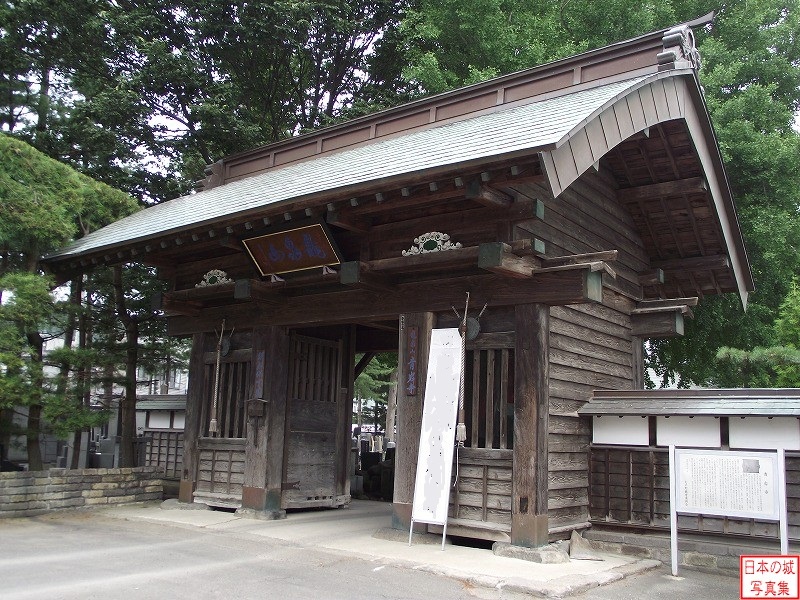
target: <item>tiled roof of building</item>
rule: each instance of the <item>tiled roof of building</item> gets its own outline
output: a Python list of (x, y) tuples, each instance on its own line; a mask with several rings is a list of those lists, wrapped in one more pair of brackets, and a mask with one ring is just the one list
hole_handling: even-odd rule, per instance
[(555, 146), (573, 130), (611, 102), (651, 79), (665, 77), (659, 74), (598, 85), (570, 93), (500, 110), (373, 142), (277, 168), (234, 182), (159, 204), (136, 213), (90, 234), (46, 258), (63, 259), (132, 242), (152, 239), (188, 228), (211, 224), (220, 220), (257, 213), (267, 207), (333, 191), (345, 191), (350, 187), (380, 181), (384, 182), (433, 169), (496, 158), (523, 152), (529, 153)]

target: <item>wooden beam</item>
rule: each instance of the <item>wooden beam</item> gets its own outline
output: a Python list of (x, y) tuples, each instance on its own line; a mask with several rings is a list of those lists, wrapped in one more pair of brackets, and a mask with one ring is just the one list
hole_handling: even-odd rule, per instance
[(638, 281), (640, 285), (659, 285), (664, 283), (665, 278), (663, 269), (657, 268), (651, 270), (638, 273)]
[(724, 255), (711, 255), (702, 257), (682, 258), (650, 261), (653, 267), (660, 268), (666, 272), (695, 271), (711, 270), (729, 268), (730, 264), (729, 258)]
[(255, 301), (270, 304), (276, 304), (280, 299), (276, 297), (276, 289), (273, 284), (253, 279), (236, 279), (234, 287), (233, 299), (240, 300)]
[(240, 252), (244, 251), (244, 247), (242, 243), (239, 239), (235, 237), (230, 235), (226, 235), (219, 239), (218, 242), (220, 246), (231, 249), (236, 250)]
[(511, 306), (532, 301), (549, 305), (566, 305), (602, 301), (602, 272), (593, 272), (584, 269), (535, 274), (531, 279), (517, 279), (497, 276), (490, 273), (402, 283), (398, 283), (392, 293), (343, 288), (315, 294), (291, 296), (290, 300), (271, 307), (243, 303), (233, 305), (207, 307), (199, 317), (173, 317), (168, 321), (170, 335), (185, 335), (198, 331), (213, 331), (224, 316), (232, 327), (247, 328), (262, 325), (302, 325), (359, 322), (365, 320), (395, 319), (406, 310), (451, 311), (451, 307), (462, 302), (466, 292), (470, 291), (476, 305), (489, 301), (490, 306)]
[(512, 253), (519, 256), (536, 255), (543, 255), (546, 249), (545, 242), (537, 238), (527, 238), (525, 239), (515, 240), (509, 243)]
[(652, 300), (643, 300), (637, 304), (637, 308), (643, 308), (672, 307), (689, 306), (693, 307), (698, 305), (699, 300), (698, 297), (688, 297), (686, 298), (658, 299)]
[(534, 269), (540, 265), (540, 260), (532, 256), (517, 256), (511, 252), (511, 246), (500, 242), (482, 243), (479, 248), (478, 266), (483, 269), (513, 278), (532, 278)]
[(519, 200), (511, 204), (507, 209), (507, 218), (512, 221), (535, 219), (543, 220), (545, 211), (544, 204), (539, 198), (534, 200)]
[(473, 200), (488, 207), (501, 208), (508, 208), (512, 203), (514, 199), (503, 193), (482, 184), (479, 179), (473, 179), (466, 185), (465, 196), (468, 200)]
[(342, 285), (351, 286), (380, 291), (387, 291), (393, 288), (392, 284), (387, 277), (381, 274), (370, 270), (366, 264), (359, 261), (341, 262), (339, 274), (339, 280)]
[(358, 378), (363, 371), (364, 371), (376, 354), (375, 352), (365, 352), (361, 358), (356, 364), (354, 368), (354, 377)]
[(618, 259), (618, 250), (610, 250), (591, 253), (577, 254), (546, 258), (542, 258), (542, 267), (556, 267), (564, 265), (576, 265), (581, 263), (604, 262), (612, 262)]
[(695, 193), (704, 191), (708, 188), (703, 178), (699, 177), (688, 178), (653, 184), (629, 188), (618, 189), (617, 195), (621, 203), (629, 203), (669, 196), (679, 196), (686, 193)]
[(371, 352), (375, 353), (382, 352), (396, 352), (398, 348), (398, 330), (390, 331), (358, 328), (356, 335), (356, 352)]
[(479, 246), (469, 246), (464, 248), (435, 252), (373, 260), (362, 263), (366, 271), (387, 273), (400, 272), (413, 272), (459, 268), (474, 265), (478, 257), (479, 251)]
[(622, 277), (611, 277), (607, 275), (603, 277), (603, 285), (608, 288), (634, 300), (638, 301), (642, 299), (644, 295), (642, 286)]
[(680, 308), (658, 312), (652, 312), (641, 314), (631, 314), (631, 321), (632, 326), (631, 333), (634, 336), (653, 339), (660, 338), (666, 338), (680, 336), (684, 335), (684, 316)]
[(371, 227), (371, 221), (367, 218), (359, 218), (352, 215), (344, 214), (338, 211), (328, 211), (326, 214), (326, 222), (331, 225), (350, 231), (358, 233), (367, 233)]
[(196, 317), (201, 314), (203, 307), (202, 303), (191, 301), (184, 301), (172, 299), (168, 296), (164, 296), (160, 308), (167, 316), (178, 315), (192, 317)]

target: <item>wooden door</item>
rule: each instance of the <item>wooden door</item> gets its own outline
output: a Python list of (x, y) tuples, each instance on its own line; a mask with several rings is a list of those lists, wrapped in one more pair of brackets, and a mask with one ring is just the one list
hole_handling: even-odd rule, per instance
[(337, 475), (341, 461), (345, 459), (337, 444), (337, 429), (342, 428), (340, 403), (348, 401), (341, 393), (342, 353), (342, 342), (319, 339), (293, 334), (291, 342), (282, 497), (282, 508), (329, 507), (344, 503), (345, 499), (337, 495)]

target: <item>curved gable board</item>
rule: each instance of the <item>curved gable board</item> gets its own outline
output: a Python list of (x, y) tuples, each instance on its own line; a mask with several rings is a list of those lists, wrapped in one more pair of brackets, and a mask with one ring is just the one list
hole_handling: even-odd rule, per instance
[(743, 306), (747, 306), (748, 292), (754, 288), (744, 246), (717, 145), (695, 74), (693, 70), (680, 70), (660, 73), (636, 82), (598, 109), (559, 140), (554, 149), (541, 151), (540, 156), (555, 199), (612, 149), (630, 137), (662, 122), (679, 119), (685, 120), (713, 200), (717, 217), (728, 251)]

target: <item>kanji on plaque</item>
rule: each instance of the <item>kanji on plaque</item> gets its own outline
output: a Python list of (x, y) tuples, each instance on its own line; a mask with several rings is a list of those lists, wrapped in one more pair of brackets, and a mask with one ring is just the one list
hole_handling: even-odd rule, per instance
[(417, 395), (418, 366), (417, 362), (418, 344), (418, 328), (414, 326), (406, 328), (406, 346), (405, 367), (406, 377), (403, 383), (407, 397)]
[(800, 599), (800, 555), (740, 555), (740, 600), (746, 600), (764, 598)]
[(259, 270), (262, 276), (287, 273), (316, 267), (336, 265), (341, 261), (332, 237), (322, 223), (241, 240)]

